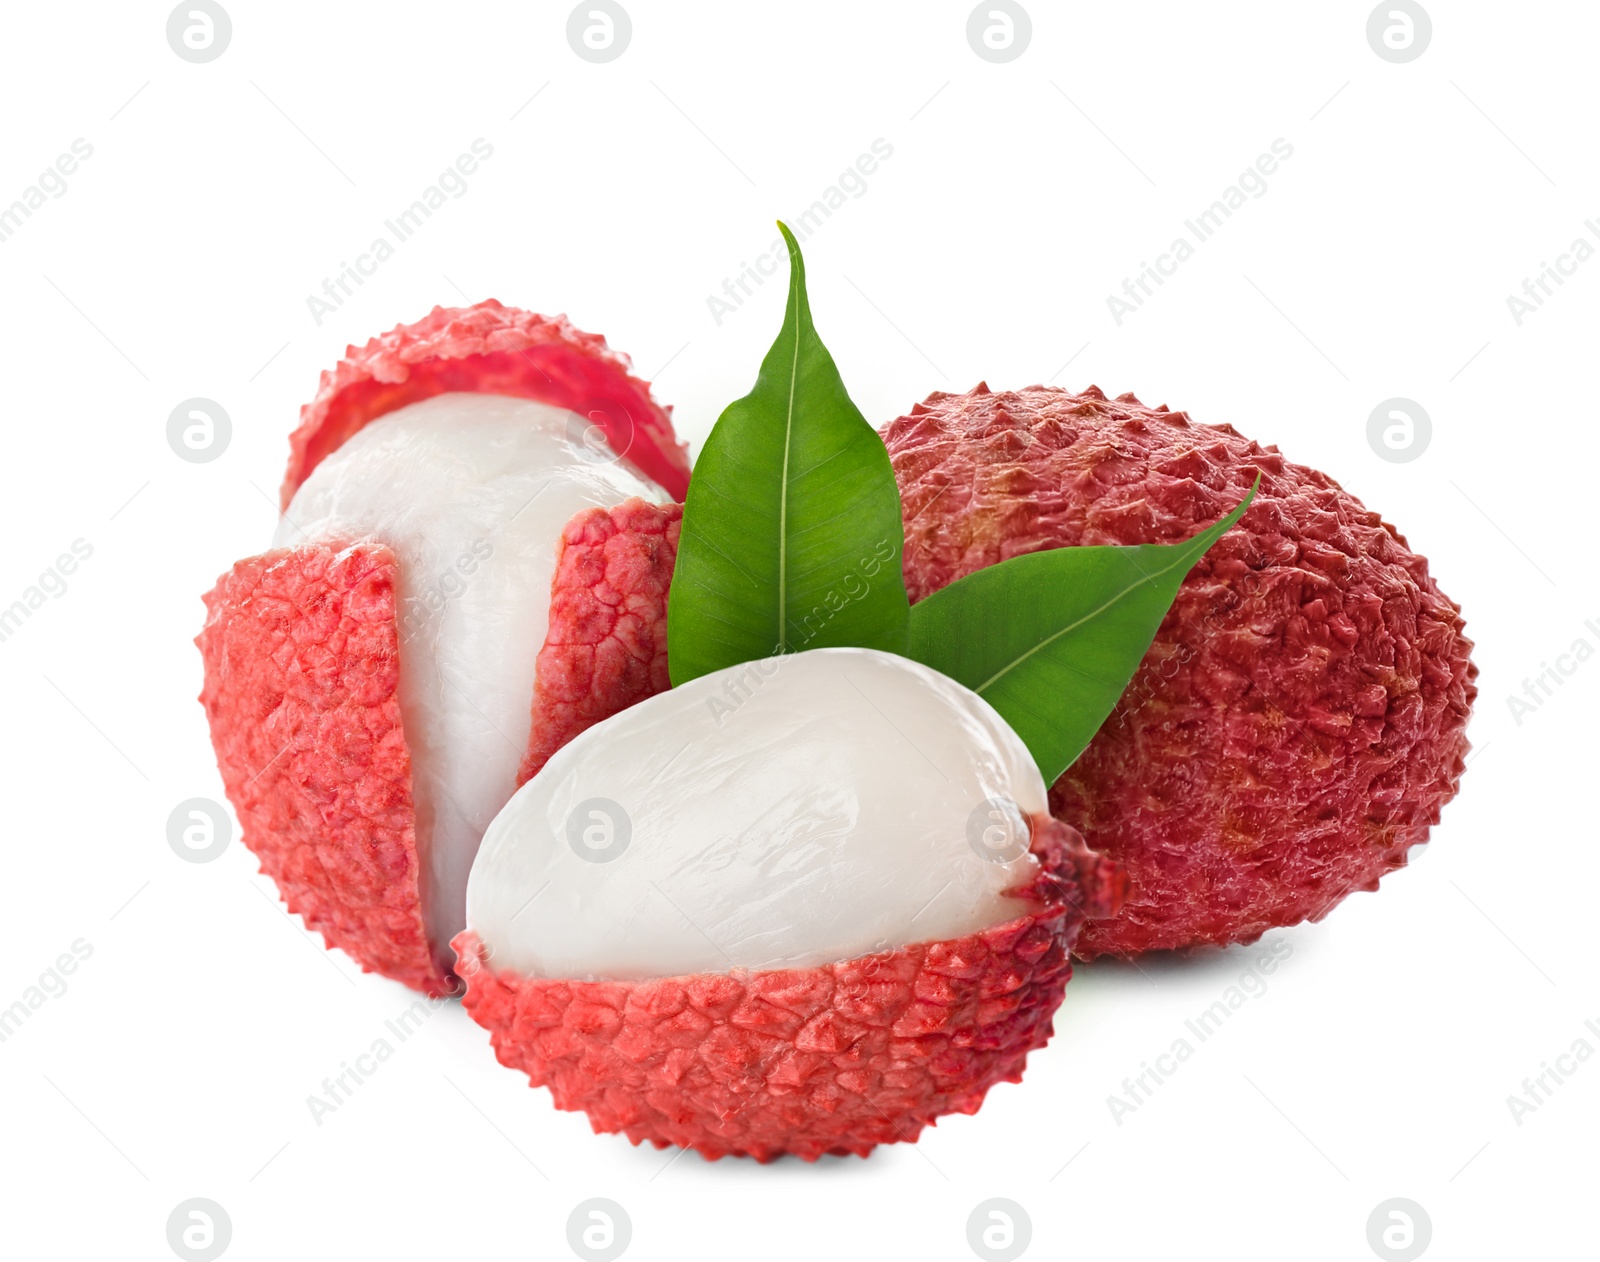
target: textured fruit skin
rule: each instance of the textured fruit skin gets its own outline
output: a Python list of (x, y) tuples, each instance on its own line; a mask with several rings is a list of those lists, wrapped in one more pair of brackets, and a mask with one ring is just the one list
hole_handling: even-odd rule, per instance
[(688, 449), (675, 438), (668, 409), (653, 402), (648, 384), (631, 375), (629, 358), (609, 348), (604, 337), (576, 329), (562, 316), (548, 317), (504, 306), (493, 299), (466, 308), (436, 308), (421, 320), (373, 338), (362, 349), (351, 346), (333, 372), (323, 372), (317, 396), (302, 408), (300, 425), (291, 437), (291, 457), (281, 491), (281, 507), (287, 509), (293, 496), (318, 463), (369, 422), (390, 411), (447, 392), (473, 392), (527, 398), (590, 416), (603, 430), (611, 447), (679, 501), (685, 496), (689, 477)]
[[(434, 996), (459, 990), (447, 944), (427, 942), (421, 908), (410, 762), (398, 699), (397, 559), (389, 549), (369, 541), (339, 547), (315, 543), (239, 561), (205, 598), (207, 619), (197, 641), (204, 663), (203, 704), (227, 795), (241, 823), (243, 840), (278, 886), (289, 909), (363, 967)], [(617, 508), (584, 510), (563, 530), (552, 587), (550, 630), (540, 655), (530, 745), (522, 768), (534, 768), (581, 729), (665, 688), (665, 604), (681, 509), (632, 499)]]
[(596, 1133), (625, 1133), (632, 1142), (691, 1147), (709, 1159), (746, 1154), (764, 1163), (788, 1152), (811, 1162), (824, 1154), (867, 1154), (876, 1144), (914, 1140), (943, 1113), (976, 1113), (991, 1085), (1019, 1081), (1029, 1052), (1046, 1044), (1071, 971), (1069, 948), (1086, 916), (1110, 914), (1124, 886), (1118, 871), (1056, 820), (1033, 820), (1034, 849), (1042, 874), (1021, 894), (1037, 905), (1025, 916), (958, 939), (918, 944), (817, 968), (728, 972), (635, 981), (578, 981), (522, 977), (493, 970), (482, 943), (469, 929), (455, 939), (466, 1010), (486, 1029), (499, 1060), (549, 1089), (558, 1109), (586, 1112)]
[(995, 394), (982, 385), (965, 395), (935, 394), (883, 429), (902, 494), (906, 530), (905, 579), (913, 602), (983, 566), (1036, 550), (1069, 545), (1168, 543), (1181, 540), (1235, 508), (1259, 471), (1262, 489), (1241, 522), (1222, 537), (1189, 575), (1124, 697), (1082, 756), (1052, 787), (1052, 810), (1128, 871), (1132, 888), (1119, 916), (1088, 925), (1074, 948), (1080, 958), (1253, 941), (1269, 928), (1322, 918), (1341, 898), (1403, 865), (1459, 786), (1476, 673), (1460, 614), (1397, 532), (1326, 476), (1241, 437), (1230, 426), (1193, 425), (1185, 414), (1142, 406), (1131, 393), (1110, 400), (1094, 387), (1079, 395), (1044, 387)]
[(240, 561), (205, 598), (208, 619), (197, 641), (205, 664), (201, 696), (225, 788), (241, 824), (243, 839), (278, 886), (286, 905), (324, 938), (371, 970), (437, 996), (451, 989), (448, 972), (429, 952), (421, 915), (410, 764), (396, 691), (399, 678), (394, 556), (386, 547), (362, 543), (342, 550), (318, 544)]
[(578, 513), (563, 530), (553, 582), (549, 632), (538, 657), (530, 745), (519, 770), (518, 784), (532, 777), (556, 750), (593, 724), (668, 688), (666, 617), (668, 591), (678, 543), (682, 513), (680, 504), (652, 505), (634, 498), (613, 509), (591, 509)]

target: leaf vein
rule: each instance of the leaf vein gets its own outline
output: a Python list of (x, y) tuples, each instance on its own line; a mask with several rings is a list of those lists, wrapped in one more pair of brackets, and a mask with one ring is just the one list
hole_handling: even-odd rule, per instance
[(981, 695), (988, 688), (1022, 663), (1051, 644), (1097, 617), (1140, 587), (1151, 585), (1182, 563), (1189, 554), (1187, 550), (1166, 566), (1151, 574), (1143, 574), (1142, 567), (1134, 566), (1141, 569), (1142, 577), (1116, 593), (1098, 607), (1039, 642), (995, 673), (973, 690)]

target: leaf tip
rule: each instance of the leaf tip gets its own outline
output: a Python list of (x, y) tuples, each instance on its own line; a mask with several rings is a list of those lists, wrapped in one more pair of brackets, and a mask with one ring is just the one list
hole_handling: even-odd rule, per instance
[(780, 219), (775, 222), (786, 244), (791, 266), (793, 272), (803, 276), (804, 272), (803, 258), (798, 241), (787, 224)]

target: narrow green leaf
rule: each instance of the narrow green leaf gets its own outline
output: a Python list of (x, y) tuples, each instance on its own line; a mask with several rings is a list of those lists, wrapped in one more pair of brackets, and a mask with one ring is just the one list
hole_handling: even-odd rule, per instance
[(787, 227), (780, 223), (792, 266), (785, 320), (750, 393), (725, 408), (696, 463), (686, 500), (668, 612), (669, 670), (674, 685), (740, 662), (803, 649), (848, 645), (905, 653), (910, 611), (901, 573), (903, 534), (898, 491), (886, 448), (851, 400), (812, 323), (800, 248)]
[(1178, 545), (1064, 547), (1016, 557), (967, 575), (912, 608), (909, 655), (976, 690), (1001, 714), (1029, 748), (1049, 785), (1077, 758), (1115, 706), (1144, 657), (1185, 576), (1212, 544), (1245, 513), (1260, 479), (1238, 507), (1222, 520)]

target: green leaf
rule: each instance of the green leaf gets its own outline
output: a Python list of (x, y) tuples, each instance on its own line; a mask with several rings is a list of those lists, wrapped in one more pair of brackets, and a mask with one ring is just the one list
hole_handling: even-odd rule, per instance
[(962, 578), (912, 607), (909, 655), (968, 686), (988, 700), (1028, 746), (1048, 786), (1076, 759), (1114, 708), (1147, 651), (1186, 574), (1213, 543), (1244, 514), (1259, 485), (1259, 478), (1245, 498), (1227, 517), (1182, 543), (1166, 545), (1064, 547), (1015, 557)]
[(668, 611), (669, 669), (673, 685), (731, 665), (780, 653), (831, 646), (864, 646), (904, 654), (907, 646), (909, 606), (901, 572), (903, 534), (898, 489), (884, 444), (849, 398), (836, 367), (813, 327), (800, 248), (785, 224), (779, 224), (790, 255), (791, 277), (785, 320), (750, 393), (723, 411), (696, 463), (686, 499)]

